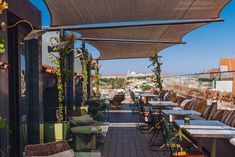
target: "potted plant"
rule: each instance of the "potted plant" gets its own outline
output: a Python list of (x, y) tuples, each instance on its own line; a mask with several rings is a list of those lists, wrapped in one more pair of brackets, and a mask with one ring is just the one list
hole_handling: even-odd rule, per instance
[[(72, 49), (76, 37), (73, 33), (64, 36), (60, 36), (60, 38), (52, 38), (56, 40), (51, 40), (51, 47), (53, 51), (53, 52), (50, 53), (50, 57), (51, 61), (55, 64), (55, 71), (57, 87), (58, 99), (58, 107), (56, 111), (56, 123), (49, 123), (45, 124), (45, 138), (47, 142), (52, 141), (66, 139), (68, 136), (69, 124), (66, 120), (65, 117), (66, 113), (65, 100), (65, 81), (72, 78), (72, 73), (68, 68), (65, 63), (66, 57), (68, 56)], [(52, 53), (57, 53), (55, 54)]]

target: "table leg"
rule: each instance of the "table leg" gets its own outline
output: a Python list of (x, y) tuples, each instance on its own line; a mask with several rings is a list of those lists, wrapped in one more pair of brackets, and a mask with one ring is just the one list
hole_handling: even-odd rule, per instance
[(199, 138), (198, 141), (198, 148), (201, 152), (202, 150), (202, 138)]
[(214, 138), (213, 140), (212, 138), (211, 149), (211, 157), (216, 157), (216, 138)]

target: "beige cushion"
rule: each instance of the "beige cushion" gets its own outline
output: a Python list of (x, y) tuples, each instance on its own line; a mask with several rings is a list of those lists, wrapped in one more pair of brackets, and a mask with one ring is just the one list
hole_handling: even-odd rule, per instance
[(210, 120), (217, 109), (217, 104), (218, 103), (214, 102), (210, 105), (206, 105), (205, 109), (203, 110), (205, 111), (203, 111), (201, 116), (206, 119), (209, 120)]
[(226, 110), (226, 112), (225, 110), (222, 118), (221, 121), (226, 124), (228, 125), (232, 125), (231, 124), (234, 118), (235, 114), (235, 110)]
[(182, 96), (177, 96), (177, 100), (176, 100), (178, 104), (181, 104), (184, 100), (188, 99), (186, 97)]
[(201, 114), (204, 109), (206, 105), (207, 101), (204, 99), (200, 99), (198, 104), (197, 104), (195, 109), (198, 113), (199, 111)]
[(194, 110), (195, 110), (197, 106), (199, 103), (199, 99), (194, 99), (190, 102), (189, 109)]
[(234, 118), (231, 123), (230, 126), (235, 128), (235, 118)]
[(216, 120), (221, 121), (223, 116), (224, 110), (218, 110), (215, 112), (214, 113), (211, 118), (211, 120)]
[(75, 155), (73, 151), (74, 150), (69, 150), (55, 154), (48, 156), (51, 157), (75, 157)]
[(75, 116), (71, 117), (71, 122), (73, 125), (80, 126), (87, 125), (95, 123), (95, 121), (89, 116), (91, 115), (84, 115), (82, 116)]
[(201, 115), (203, 118), (207, 119), (209, 115), (209, 110), (210, 106), (208, 105), (206, 105)]
[(177, 100), (177, 98), (176, 93), (171, 93), (170, 98), (169, 96), (169, 101), (174, 102), (178, 101)]
[(209, 114), (209, 115), (207, 119), (210, 120), (211, 120), (212, 117), (215, 112), (216, 112), (217, 108), (217, 104), (218, 103), (214, 102), (210, 105)]
[(163, 100), (166, 101), (167, 101), (168, 98), (171, 94), (169, 91), (165, 93), (163, 97)]
[(192, 101), (192, 99), (187, 99), (183, 101), (182, 102), (180, 105), (181, 108), (186, 108), (184, 107)]

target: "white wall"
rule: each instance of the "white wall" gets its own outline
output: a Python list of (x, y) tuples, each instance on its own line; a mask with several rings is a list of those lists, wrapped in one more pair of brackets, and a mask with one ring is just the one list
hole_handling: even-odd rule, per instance
[(233, 81), (229, 80), (227, 81), (216, 81), (216, 89), (217, 91), (221, 91), (232, 92)]

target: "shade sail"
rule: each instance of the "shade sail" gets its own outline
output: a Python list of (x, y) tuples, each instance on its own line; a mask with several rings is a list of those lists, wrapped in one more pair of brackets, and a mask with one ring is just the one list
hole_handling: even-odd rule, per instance
[(230, 0), (44, 0), (48, 6), (51, 16), (52, 21), (51, 26), (61, 26), (70, 25), (87, 24), (109, 22), (121, 22), (132, 21), (155, 20), (169, 20), (201, 18), (214, 18), (218, 17), (221, 10)]
[[(85, 24), (109, 23), (122, 22), (156, 20), (171, 20), (194, 19), (209, 19), (218, 18), (220, 12), (226, 4), (230, 2), (230, 0), (44, 0), (48, 6), (51, 16), (51, 26), (63, 26)], [(82, 34), (82, 37), (93, 38), (131, 39), (169, 41), (180, 41), (185, 34), (201, 26), (205, 25), (205, 23), (198, 23), (196, 24), (166, 25), (150, 26), (144, 26), (124, 28), (95, 29), (87, 30), (82, 30), (76, 31)], [(163, 49), (173, 45), (174, 44), (140, 44), (93, 41), (89, 41), (89, 43), (98, 49), (101, 54), (99, 58), (101, 60), (110, 59), (133, 58), (145, 58), (153, 56), (158, 52)]]
[[(206, 24), (201, 23), (199, 24), (195, 24), (173, 25), (149, 26), (143, 27), (121, 28), (101, 29), (88, 30), (84, 30), (76, 31), (82, 34), (82, 37), (89, 38), (107, 38), (130, 39), (135, 39), (166, 41), (181, 41), (181, 39), (186, 33)], [(89, 41), (87, 42), (95, 47), (99, 50), (101, 54), (99, 58), (101, 60), (109, 59), (132, 58), (146, 58), (154, 56), (158, 52), (163, 49), (173, 45), (174, 44), (148, 44), (120, 43), (116, 43), (96, 41)]]

